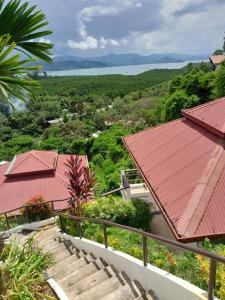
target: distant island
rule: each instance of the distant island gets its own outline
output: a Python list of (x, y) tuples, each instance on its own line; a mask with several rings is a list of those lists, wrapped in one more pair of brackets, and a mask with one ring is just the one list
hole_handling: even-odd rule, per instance
[(191, 55), (168, 53), (170, 54), (153, 54), (145, 56), (138, 54), (116, 54), (112, 53), (104, 56), (89, 58), (91, 57), (84, 57), (68, 56), (70, 55), (64, 56), (55, 56), (52, 64), (43, 63), (45, 71), (55, 71), (77, 69), (100, 68), (116, 66), (136, 65), (147, 64), (172, 63), (178, 63), (188, 61), (194, 61), (203, 60), (207, 59), (207, 55)]

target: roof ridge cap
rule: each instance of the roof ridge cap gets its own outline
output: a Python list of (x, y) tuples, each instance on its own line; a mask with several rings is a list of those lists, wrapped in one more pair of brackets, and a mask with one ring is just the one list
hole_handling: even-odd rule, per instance
[(149, 127), (147, 128), (138, 132), (131, 134), (128, 135), (124, 137), (122, 137), (122, 140), (126, 139), (132, 136), (138, 135), (144, 132), (153, 130), (168, 126), (169, 125), (172, 123), (174, 123), (182, 121), (186, 118), (184, 117), (174, 120), (164, 123), (156, 125), (157, 126)]
[(196, 186), (188, 203), (177, 225), (177, 229), (180, 235), (186, 236), (193, 235), (202, 219), (206, 208), (210, 200), (218, 180), (225, 165), (225, 156), (224, 145), (223, 140), (220, 140), (219, 143), (214, 150), (205, 169), (204, 168), (203, 174), (200, 179)]
[(181, 112), (181, 113), (186, 112), (184, 113), (188, 114), (188, 112), (195, 111), (208, 106), (215, 104), (217, 102), (219, 102), (225, 100), (225, 97), (223, 97), (216, 99), (212, 100), (200, 105), (190, 108), (186, 109), (182, 109)]

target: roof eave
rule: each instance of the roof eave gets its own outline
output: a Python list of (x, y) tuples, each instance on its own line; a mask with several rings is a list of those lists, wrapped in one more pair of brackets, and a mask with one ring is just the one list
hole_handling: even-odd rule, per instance
[(180, 238), (180, 237), (175, 228), (172, 222), (168, 216), (159, 199), (143, 173), (137, 162), (129, 148), (124, 137), (122, 137), (122, 140), (127, 150), (131, 156), (135, 164), (142, 176), (144, 180), (156, 203), (162, 214), (170, 229), (176, 240), (179, 240)]

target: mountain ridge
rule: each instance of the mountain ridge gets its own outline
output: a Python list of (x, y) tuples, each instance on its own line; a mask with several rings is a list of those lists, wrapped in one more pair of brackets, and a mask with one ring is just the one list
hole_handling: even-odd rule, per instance
[(163, 54), (159, 53), (155, 53), (148, 55), (143, 55), (135, 53), (120, 54), (110, 53), (104, 56), (94, 57), (81, 57), (69, 55), (61, 56), (54, 56), (52, 65), (44, 64), (45, 70), (49, 71), (58, 70), (81, 69), (94, 68), (109, 67), (118, 66), (133, 65), (161, 63), (177, 63), (187, 61), (195, 61), (207, 59), (207, 55), (191, 55), (185, 54), (165, 53)]

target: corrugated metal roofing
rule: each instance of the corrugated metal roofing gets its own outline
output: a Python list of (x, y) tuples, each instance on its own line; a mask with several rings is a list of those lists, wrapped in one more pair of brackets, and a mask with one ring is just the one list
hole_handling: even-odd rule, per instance
[[(196, 239), (203, 234), (205, 236), (219, 234), (225, 234), (225, 221), (223, 213), (225, 212), (225, 188), (223, 187), (225, 183), (225, 170), (223, 169), (225, 165), (224, 142), (220, 137), (198, 123), (192, 122), (195, 120), (182, 119), (157, 127), (148, 129), (139, 133), (124, 138), (124, 142), (127, 148), (133, 157), (146, 182), (151, 189), (162, 212), (178, 239)], [(213, 112), (221, 110), (221, 103), (225, 104), (225, 98), (217, 102), (213, 102), (207, 106), (207, 115), (210, 115), (209, 111), (211, 106)], [(200, 115), (201, 108), (196, 109)], [(215, 109), (217, 104), (220, 108)], [(218, 116), (217, 120), (222, 123)], [(207, 123), (207, 118), (203, 120)], [(225, 123), (225, 114), (223, 119)], [(210, 120), (212, 125), (214, 122)]]
[(212, 101), (207, 103), (203, 105), (201, 105), (191, 109), (183, 110), (182, 113), (185, 117), (190, 119), (202, 126), (206, 127), (207, 129), (212, 131), (215, 134), (223, 138), (225, 138), (225, 97), (222, 98), (214, 101)]
[(10, 164), (5, 174), (5, 175), (9, 176), (16, 175), (32, 173), (37, 172), (45, 172), (54, 170), (57, 161), (57, 157), (58, 153), (54, 151), (31, 151), (24, 153), (17, 156), (18, 155), (16, 155)]
[[(13, 176), (5, 176), (5, 172), (9, 167), (11, 163), (8, 163), (0, 166), (0, 213), (9, 211), (20, 207), (33, 196), (42, 195), (46, 201), (69, 199), (70, 196), (67, 187), (68, 181), (65, 175), (66, 169), (64, 164), (69, 157), (69, 155), (63, 155), (50, 151), (42, 151), (34, 154), (40, 158), (46, 164), (51, 168), (51, 172), (31, 172), (30, 159), (26, 159), (31, 156), (31, 152), (25, 153), (17, 157), (13, 163), (13, 169), (22, 171), (22, 173), (18, 173)], [(56, 208), (61, 208), (66, 207), (67, 203), (65, 202), (60, 202), (55, 204)], [(83, 156), (83, 164), (87, 166), (88, 164), (86, 156)], [(57, 160), (55, 166), (53, 163), (53, 157), (55, 160), (56, 154), (57, 154)], [(19, 170), (19, 163), (16, 161), (18, 157), (21, 168)], [(35, 163), (33, 167), (37, 167)], [(28, 170), (30, 172), (24, 172)]]

